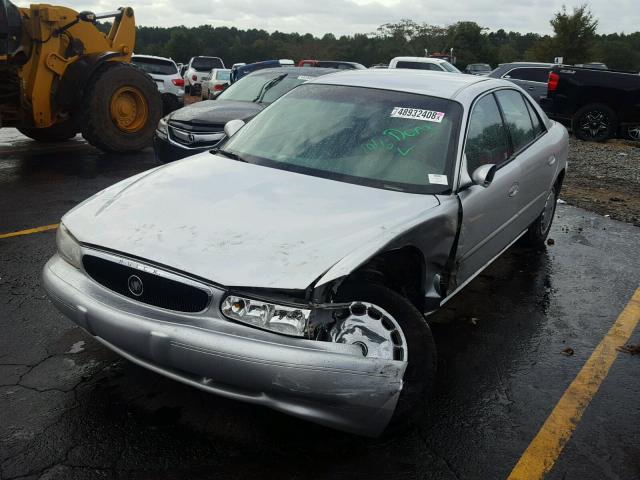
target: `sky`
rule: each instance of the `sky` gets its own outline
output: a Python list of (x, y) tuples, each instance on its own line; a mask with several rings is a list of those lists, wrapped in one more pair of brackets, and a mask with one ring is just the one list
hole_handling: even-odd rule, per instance
[[(551, 34), (549, 20), (565, 3), (569, 10), (585, 1), (559, 0), (519, 0), (515, 1), (483, 0), (267, 0), (130, 0), (129, 6), (134, 8), (137, 25), (166, 27), (179, 25), (192, 26), (207, 24), (215, 26), (234, 26), (240, 29), (256, 28), (270, 31), (310, 33), (316, 36), (332, 33), (337, 36), (358, 33), (373, 33), (380, 24), (392, 23), (404, 18), (436, 25), (445, 25), (464, 20), (473, 21), (492, 30), (502, 29), (523, 32)], [(598, 33), (631, 32), (640, 30), (640, 15), (639, 0), (591, 0), (589, 4), (592, 12), (599, 21)], [(54, 0), (49, 3), (62, 5), (79, 10), (90, 10), (97, 13), (112, 10), (122, 5), (113, 0)], [(21, 6), (28, 6), (29, 0), (13, 1)]]

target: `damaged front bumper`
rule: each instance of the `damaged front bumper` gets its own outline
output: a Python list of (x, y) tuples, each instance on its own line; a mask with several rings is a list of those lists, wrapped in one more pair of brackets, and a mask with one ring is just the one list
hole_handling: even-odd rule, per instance
[(225, 294), (223, 290), (210, 286), (211, 300), (205, 311), (197, 314), (179, 313), (140, 303), (106, 289), (56, 254), (43, 268), (43, 284), (53, 303), (59, 310), (106, 346), (133, 362), (156, 372), (212, 393), (239, 400), (266, 406), (285, 413), (334, 428), (362, 435), (376, 436), (382, 433), (394, 412), (402, 386), (406, 362), (363, 357), (359, 346), (289, 337), (235, 323), (223, 318), (220, 312), (220, 304)]

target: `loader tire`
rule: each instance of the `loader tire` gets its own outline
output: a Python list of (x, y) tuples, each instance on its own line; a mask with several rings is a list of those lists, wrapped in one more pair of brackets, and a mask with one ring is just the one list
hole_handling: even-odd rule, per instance
[(91, 145), (108, 152), (126, 153), (138, 151), (152, 144), (153, 135), (162, 114), (162, 103), (159, 92), (150, 77), (131, 64), (118, 62), (107, 62), (92, 76), (87, 87), (83, 101), (83, 124), (82, 135)]
[(73, 138), (77, 134), (79, 129), (70, 120), (62, 123), (56, 124), (46, 128), (23, 127), (18, 129), (22, 134), (38, 142), (49, 143), (61, 142)]

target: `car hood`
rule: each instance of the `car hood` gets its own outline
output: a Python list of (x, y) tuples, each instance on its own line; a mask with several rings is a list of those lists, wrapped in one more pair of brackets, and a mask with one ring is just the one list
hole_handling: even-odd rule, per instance
[(63, 221), (73, 235), (82, 243), (110, 249), (191, 274), (225, 286), (295, 289), (305, 289), (342, 258), (360, 248), (371, 248), (371, 243), (393, 238), (423, 219), (427, 211), (439, 204), (437, 196), (405, 193), (350, 184), (236, 161), (205, 152), (155, 169), (119, 183), (97, 194), (65, 215)]
[(221, 100), (208, 100), (194, 103), (175, 111), (169, 118), (170, 123), (176, 122), (192, 124), (224, 124), (228, 121), (235, 119), (247, 120), (253, 117), (263, 109), (266, 105), (252, 102), (234, 101)]

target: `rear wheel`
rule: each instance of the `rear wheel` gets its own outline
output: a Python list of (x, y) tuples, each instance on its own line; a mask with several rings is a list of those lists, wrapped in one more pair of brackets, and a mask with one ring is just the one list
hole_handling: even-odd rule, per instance
[(556, 184), (548, 194), (543, 210), (540, 215), (529, 227), (523, 239), (525, 244), (530, 247), (539, 248), (543, 247), (549, 233), (555, 213), (558, 193), (558, 187)]
[(357, 344), (362, 348), (364, 356), (373, 356), (384, 359), (406, 361), (407, 364), (403, 379), (403, 387), (391, 422), (386, 432), (402, 429), (409, 425), (409, 421), (425, 411), (426, 401), (433, 387), (436, 371), (436, 349), (431, 331), (424, 317), (408, 299), (385, 286), (374, 284), (352, 284), (343, 285), (339, 290), (337, 302), (352, 302), (347, 316), (337, 331), (331, 332), (335, 342)]
[(162, 101), (154, 83), (144, 72), (127, 63), (108, 62), (92, 77), (84, 98), (84, 125), (82, 134), (89, 143), (105, 151), (125, 153), (137, 151), (151, 145), (154, 132), (162, 113)]
[(609, 106), (602, 104), (591, 104), (583, 107), (577, 111), (573, 118), (572, 125), (572, 129), (575, 136), (581, 140), (601, 142), (609, 138), (615, 133), (617, 124), (617, 118), (615, 113)]
[(78, 133), (78, 129), (74, 123), (70, 121), (65, 121), (65, 122), (53, 125), (46, 128), (34, 128), (26, 127), (18, 129), (22, 134), (30, 138), (39, 142), (48, 143), (61, 142), (73, 138)]

